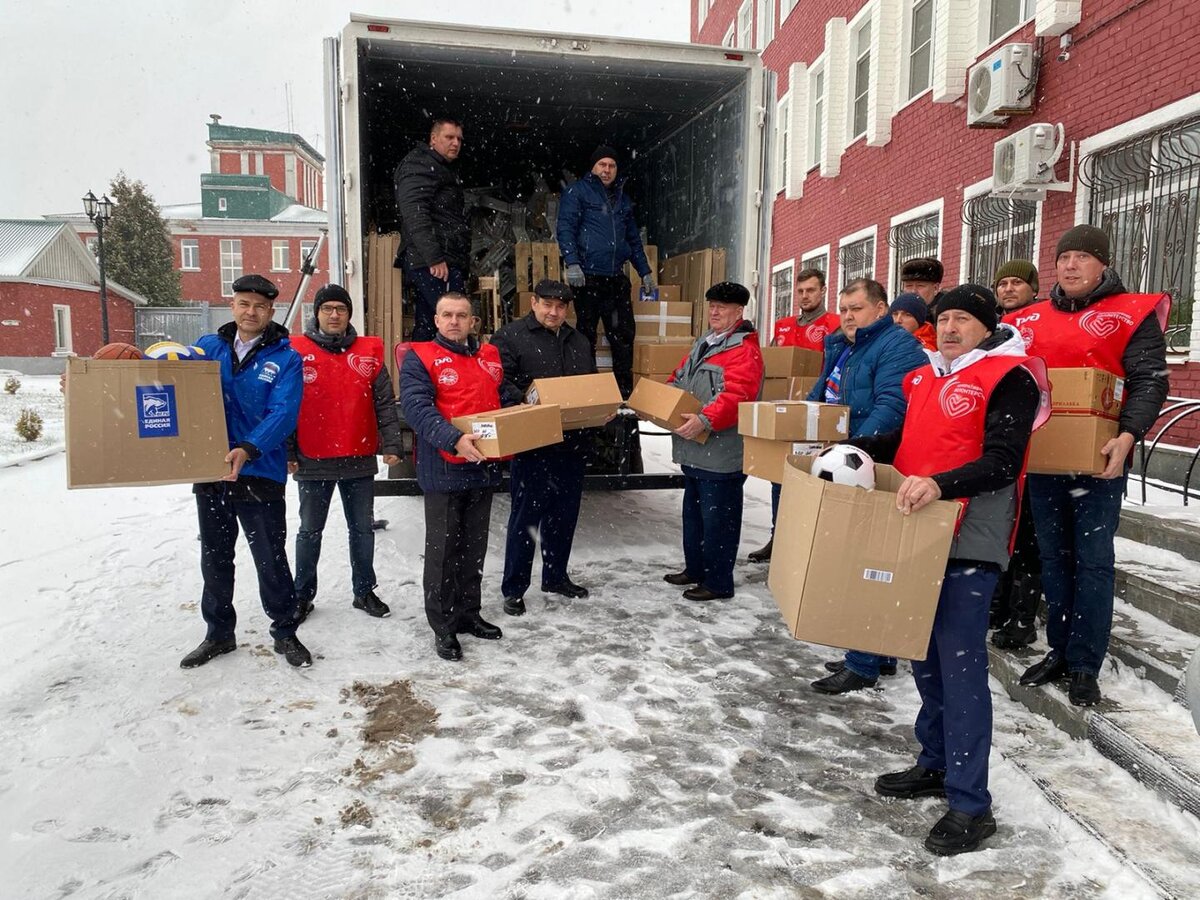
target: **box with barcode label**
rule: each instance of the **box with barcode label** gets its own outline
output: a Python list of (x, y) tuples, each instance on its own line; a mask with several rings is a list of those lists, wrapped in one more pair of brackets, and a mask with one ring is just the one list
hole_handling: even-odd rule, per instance
[(904, 478), (893, 466), (875, 465), (875, 490), (832, 483), (808, 474), (814, 457), (791, 455), (783, 462), (782, 489), (768, 584), (790, 632), (799, 639), (829, 646), (915, 660), (925, 660), (934, 617), (960, 507), (956, 502), (936, 501), (907, 516), (897, 510), (895, 494)]
[(744, 436), (773, 440), (836, 442), (848, 437), (848, 424), (849, 408), (843, 405), (801, 401), (781, 400), (739, 404), (738, 432)]
[(562, 442), (563, 438), (560, 408), (556, 405), (530, 405), (526, 404), (452, 419), (451, 424), (465, 434), (473, 434), (479, 437), (475, 447), (488, 459), (498, 459), (529, 450)]

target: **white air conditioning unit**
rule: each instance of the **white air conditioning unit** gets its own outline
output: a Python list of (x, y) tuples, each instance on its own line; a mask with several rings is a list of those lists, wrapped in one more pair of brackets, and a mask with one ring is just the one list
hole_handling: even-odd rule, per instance
[(994, 148), (992, 193), (1006, 195), (1039, 193), (1046, 190), (1060, 190), (1053, 168), (1061, 157), (1065, 144), (1065, 133), (1062, 124), (1036, 123), (998, 141)]
[(967, 123), (969, 127), (994, 127), (1004, 125), (1011, 114), (1030, 110), (1032, 106), (1035, 70), (1032, 45), (1028, 43), (1011, 43), (1000, 48), (970, 69), (968, 77), (967, 98)]

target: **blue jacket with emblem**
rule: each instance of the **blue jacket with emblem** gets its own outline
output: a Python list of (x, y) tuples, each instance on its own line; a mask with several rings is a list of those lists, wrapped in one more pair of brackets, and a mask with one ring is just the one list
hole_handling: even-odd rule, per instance
[(278, 323), (270, 322), (263, 336), (239, 363), (233, 346), (238, 327), (231, 321), (218, 329), (217, 333), (202, 336), (195, 345), (205, 352), (206, 359), (220, 363), (222, 391), (230, 449), (241, 446), (251, 457), (240, 473), (286, 483), (287, 477), (286, 439), (295, 429), (302, 396), (302, 365), (299, 355), (291, 348), (287, 330)]
[[(843, 366), (840, 387), (840, 403), (850, 407), (849, 422), (849, 437), (886, 433), (900, 428), (904, 420), (907, 405), (902, 388), (903, 377), (910, 371), (927, 364), (928, 359), (919, 341), (892, 320), (889, 314), (870, 325), (857, 329), (852, 349)], [(824, 402), (826, 383), (841, 354), (850, 343), (840, 329), (825, 338), (823, 372), (806, 400)]]
[(596, 175), (589, 173), (566, 189), (562, 194), (557, 221), (557, 237), (566, 265), (580, 265), (585, 273), (609, 276), (621, 274), (624, 263), (631, 261), (639, 276), (650, 274), (650, 268), (633, 215), (633, 204), (623, 190), (624, 179), (617, 179), (613, 192), (607, 189)]

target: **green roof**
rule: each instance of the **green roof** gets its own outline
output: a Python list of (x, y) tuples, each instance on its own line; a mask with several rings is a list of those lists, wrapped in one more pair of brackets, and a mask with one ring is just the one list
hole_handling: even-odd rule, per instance
[(227, 125), (209, 122), (208, 127), (210, 141), (255, 144), (265, 144), (296, 143), (319, 162), (324, 162), (324, 157), (298, 134), (253, 128)]

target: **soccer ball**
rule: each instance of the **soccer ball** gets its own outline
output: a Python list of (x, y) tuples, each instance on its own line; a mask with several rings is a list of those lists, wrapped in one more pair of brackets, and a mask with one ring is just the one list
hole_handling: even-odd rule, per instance
[(164, 360), (179, 360), (202, 359), (206, 355), (200, 348), (192, 346), (186, 346), (180, 343), (172, 341), (160, 341), (147, 348), (144, 354), (147, 359)]
[(834, 483), (858, 487), (868, 490), (873, 490), (875, 486), (874, 464), (870, 456), (859, 448), (845, 444), (837, 444), (825, 450), (814, 459), (810, 472), (814, 476)]

